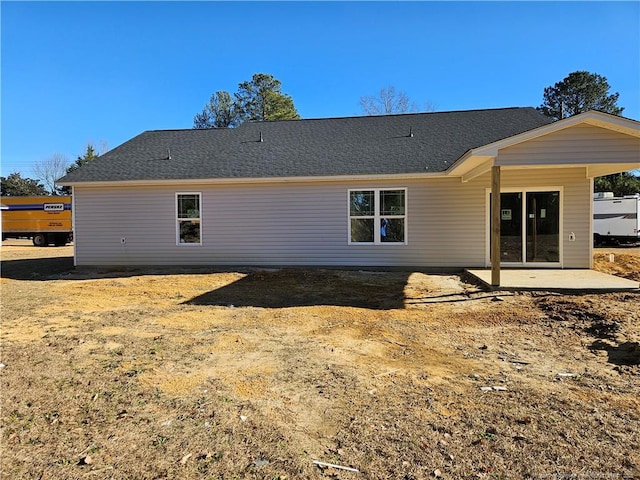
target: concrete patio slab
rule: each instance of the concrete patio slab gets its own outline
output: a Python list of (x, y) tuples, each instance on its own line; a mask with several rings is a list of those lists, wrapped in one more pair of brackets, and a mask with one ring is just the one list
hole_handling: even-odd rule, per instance
[[(538, 290), (561, 291), (592, 291), (597, 292), (630, 291), (638, 290), (640, 286), (638, 282), (588, 269), (502, 269), (501, 274), (501, 285), (496, 289), (503, 290)], [(467, 273), (491, 289), (491, 269), (466, 269)]]

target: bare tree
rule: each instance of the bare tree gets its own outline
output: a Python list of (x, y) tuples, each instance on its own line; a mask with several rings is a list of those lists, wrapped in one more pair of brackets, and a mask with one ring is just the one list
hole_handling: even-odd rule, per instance
[(60, 153), (56, 153), (51, 156), (43, 160), (36, 162), (33, 167), (33, 173), (42, 183), (50, 194), (57, 195), (59, 191), (55, 184), (56, 180), (65, 175), (70, 164), (70, 162), (66, 156)]
[(98, 156), (102, 155), (105, 153), (109, 150), (108, 143), (106, 140), (102, 139), (97, 144), (93, 141), (89, 141), (87, 145), (92, 145), (93, 149), (94, 147), (95, 155)]
[(196, 114), (194, 118), (194, 129), (222, 128), (235, 127), (240, 123), (240, 112), (239, 107), (232, 97), (230, 93), (226, 91), (218, 91), (212, 94), (209, 103), (205, 105), (201, 113)]
[(430, 101), (426, 101), (424, 104), (424, 106), (421, 111), (424, 112), (435, 112), (437, 107), (438, 106), (434, 103)]
[[(419, 111), (416, 102), (410, 99), (404, 91), (396, 91), (395, 87), (391, 85), (381, 89), (378, 96), (365, 96), (360, 98), (360, 105), (365, 115), (382, 115), (391, 114), (414, 113)], [(422, 111), (434, 111), (434, 106), (428, 101)]]

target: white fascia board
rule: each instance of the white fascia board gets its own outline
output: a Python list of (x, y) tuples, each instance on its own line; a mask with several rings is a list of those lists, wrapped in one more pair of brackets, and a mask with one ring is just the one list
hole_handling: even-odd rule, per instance
[(538, 164), (524, 165), (502, 165), (501, 167), (502, 171), (548, 169), (583, 169), (586, 178), (591, 178), (616, 173), (638, 169), (640, 168), (640, 163), (624, 163), (602, 164), (591, 164), (581, 163), (579, 164), (556, 164), (542, 165)]
[(495, 163), (493, 159), (489, 159), (491, 160), (486, 160), (481, 163), (475, 167), (467, 171), (461, 175), (461, 181), (464, 183), (468, 182), (474, 179), (479, 176), (489, 172)]
[(631, 136), (640, 137), (640, 122), (635, 120), (608, 114), (605, 114), (601, 112), (587, 112), (581, 115), (588, 115), (586, 118), (585, 123), (595, 126), (623, 133)]
[(58, 183), (58, 185), (78, 187), (128, 186), (151, 186), (174, 185), (219, 184), (257, 184), (280, 183), (305, 183), (359, 181), (386, 180), (419, 179), (430, 178), (428, 179), (447, 178), (446, 172), (430, 172), (428, 173), (415, 173), (384, 175), (386, 174), (370, 175), (315, 176), (295, 177), (237, 178), (213, 178), (191, 179), (171, 179), (137, 180), (95, 181)]
[(498, 154), (497, 150), (494, 152), (485, 152), (481, 155), (474, 154), (474, 150), (470, 150), (461, 157), (445, 171), (448, 176), (458, 176), (462, 177), (475, 170), (483, 165), (492, 164)]

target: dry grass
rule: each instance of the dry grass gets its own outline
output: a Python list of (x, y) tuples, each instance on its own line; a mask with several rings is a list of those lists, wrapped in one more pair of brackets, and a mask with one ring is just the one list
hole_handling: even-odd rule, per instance
[[(121, 479), (282, 478), (399, 479), (450, 478), (631, 478), (640, 476), (640, 332), (640, 295), (634, 293), (566, 296), (553, 294), (502, 294), (502, 302), (453, 276), (325, 271), (141, 271), (67, 272), (64, 263), (11, 263), (26, 258), (68, 256), (70, 248), (40, 249), (17, 245), (3, 247), (2, 320), (0, 445), (2, 478), (108, 478)], [(315, 466), (313, 459), (356, 468), (359, 473)], [(53, 270), (29, 271), (36, 264)], [(482, 391), (492, 385), (506, 390)]]

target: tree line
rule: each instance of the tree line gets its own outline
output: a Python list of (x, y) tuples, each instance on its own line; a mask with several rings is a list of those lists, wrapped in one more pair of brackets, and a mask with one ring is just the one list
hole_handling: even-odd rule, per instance
[[(193, 129), (233, 128), (249, 121), (295, 120), (301, 118), (295, 106), (293, 98), (282, 91), (282, 83), (271, 74), (255, 73), (251, 79), (239, 83), (237, 91), (233, 93), (223, 90), (216, 91), (193, 120)], [(562, 80), (544, 89), (542, 104), (536, 108), (542, 114), (555, 121), (590, 110), (596, 110), (614, 115), (621, 115), (625, 108), (618, 106), (619, 92), (610, 93), (610, 86), (605, 76), (585, 71), (575, 71)], [(6, 177), (0, 177), (2, 195), (52, 195), (69, 193), (68, 187), (56, 187), (55, 181), (67, 173), (76, 169), (100, 155), (90, 143), (85, 153), (70, 164), (64, 156), (57, 154), (34, 165), (36, 179), (24, 178), (17, 171)], [(377, 94), (360, 97), (359, 104), (363, 115), (378, 115), (412, 113), (434, 111), (434, 105), (428, 101), (421, 108), (404, 92), (391, 85), (381, 88)], [(640, 192), (640, 177), (631, 171), (595, 178), (595, 192), (612, 191), (618, 196)]]
[(232, 95), (227, 91), (218, 91), (213, 93), (201, 112), (195, 115), (193, 127), (197, 129), (216, 128), (231, 128), (247, 121), (260, 121), (300, 119), (292, 98), (281, 91), (281, 82), (269, 74), (255, 73), (251, 80), (242, 82), (238, 86), (238, 91)]
[[(238, 90), (233, 95), (227, 91), (218, 91), (213, 93), (201, 112), (196, 114), (193, 121), (193, 129), (219, 128), (233, 128), (247, 121), (261, 121), (299, 119), (299, 114), (290, 95), (282, 93), (282, 83), (271, 74), (257, 73), (250, 80), (239, 83)], [(561, 81), (543, 89), (543, 103), (536, 109), (542, 114), (555, 121), (590, 110), (595, 110), (619, 116), (625, 109), (617, 105), (619, 92), (610, 93), (610, 87), (606, 77), (585, 71), (577, 71), (571, 73)], [(396, 90), (395, 86), (390, 85), (380, 89), (376, 95), (360, 96), (359, 104), (363, 115), (378, 115), (412, 113), (435, 111), (434, 103), (427, 102), (421, 107), (403, 91)]]

